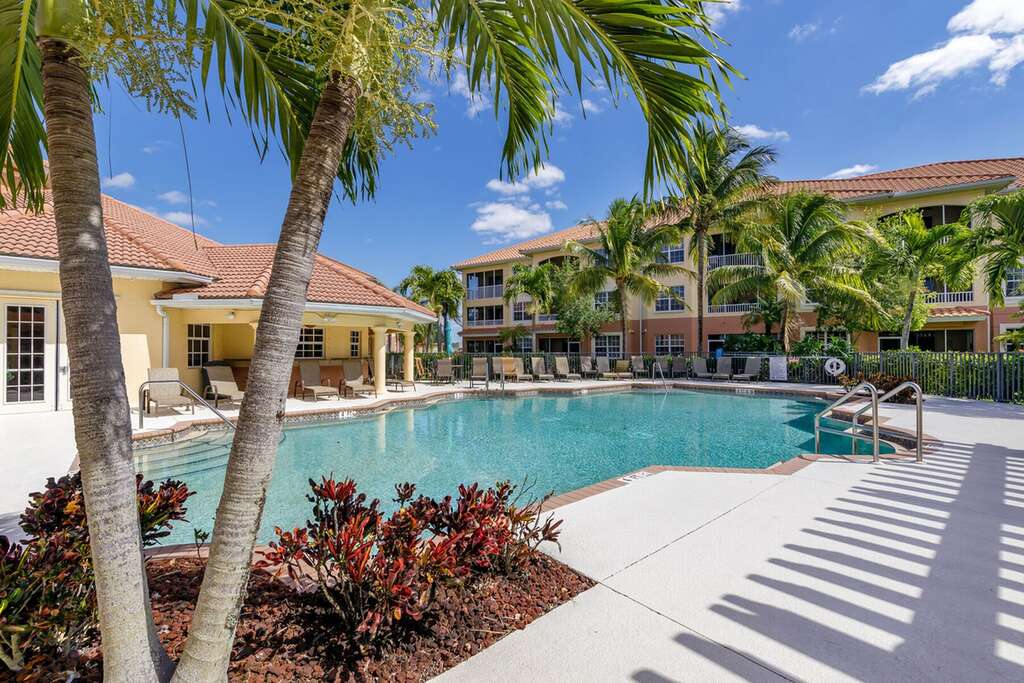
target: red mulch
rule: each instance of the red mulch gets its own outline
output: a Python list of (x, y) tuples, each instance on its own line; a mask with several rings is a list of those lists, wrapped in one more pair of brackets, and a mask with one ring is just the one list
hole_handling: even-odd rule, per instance
[[(372, 654), (362, 654), (348, 647), (344, 636), (332, 631), (331, 617), (314, 595), (299, 595), (260, 571), (253, 572), (238, 628), (228, 679), (248, 683), (287, 681), (420, 681), (436, 676), (592, 586), (593, 582), (539, 553), (525, 577), (485, 576), (464, 590), (441, 591), (436, 619), (401, 641)], [(194, 559), (162, 559), (147, 564), (154, 614), (161, 640), (173, 658), (177, 658), (184, 644), (206, 561)], [(101, 680), (101, 656), (97, 648), (84, 653), (76, 668), (85, 681)], [(20, 680), (43, 681), (65, 681), (64, 667), (52, 663), (49, 672), (34, 672)]]

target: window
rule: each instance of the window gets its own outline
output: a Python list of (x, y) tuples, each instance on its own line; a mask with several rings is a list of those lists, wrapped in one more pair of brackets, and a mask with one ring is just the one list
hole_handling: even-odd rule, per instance
[[(1001, 347), (1003, 351), (1010, 352), (1024, 352), (1024, 345), (1018, 344), (1012, 341), (1007, 340), (1002, 342)], [(1024, 325), (1009, 324), (1011, 325), (1000, 325), (1000, 334), (1004, 334), (1024, 328)]]
[(708, 349), (708, 354), (715, 354), (717, 350), (722, 349), (724, 352), (725, 344), (725, 334), (720, 334), (718, 335), (709, 335), (707, 339)]
[(470, 339), (466, 341), (466, 351), (469, 353), (495, 353), (500, 351), (500, 345), (494, 340), (488, 340)]
[(601, 292), (597, 292), (594, 296), (594, 305), (595, 309), (602, 310), (608, 309), (612, 303), (612, 291), (603, 291)]
[(878, 342), (879, 352), (894, 351), (900, 350), (901, 337), (897, 336), (883, 336), (879, 335)]
[(353, 358), (358, 358), (361, 354), (361, 333), (357, 330), (352, 330), (350, 333), (350, 344), (349, 355)]
[(1009, 270), (1007, 277), (1005, 288), (1005, 296), (1010, 297), (1024, 297), (1024, 267)]
[(527, 309), (527, 302), (517, 302), (513, 304), (512, 311), (512, 319), (516, 322), (528, 321), (531, 319)]
[(661, 251), (661, 261), (668, 263), (679, 263), (685, 261), (685, 245), (681, 242), (680, 244), (663, 247)]
[(657, 299), (655, 306), (655, 311), (659, 312), (678, 311), (683, 311), (685, 308), (683, 301), (685, 293), (685, 286), (671, 286), (668, 292), (662, 292)]
[(323, 358), (324, 346), (324, 329), (313, 327), (302, 327), (300, 330), (299, 341), (296, 348), (295, 358), (300, 359), (318, 359)]
[(504, 322), (504, 310), (503, 306), (481, 306), (467, 309), (467, 327), (501, 326)]
[(502, 296), (503, 292), (503, 270), (492, 270), (466, 274), (466, 279), (467, 295), (467, 299), (493, 298)]
[(621, 353), (621, 335), (617, 334), (605, 334), (594, 336), (594, 352), (595, 356), (618, 357)]
[(678, 355), (684, 353), (684, 336), (680, 334), (671, 334), (667, 335), (656, 335), (655, 340), (655, 354), (659, 356), (674, 355)]
[(212, 330), (212, 324), (188, 324), (187, 329), (187, 365), (191, 368), (196, 368), (203, 367), (210, 359)]
[(831, 330), (825, 329), (803, 328), (802, 333), (802, 338), (805, 339), (811, 337), (816, 339), (826, 346), (833, 340), (841, 338), (849, 343), (850, 335), (848, 331), (840, 329), (835, 329)]
[(533, 353), (533, 341), (532, 336), (525, 335), (517, 338), (515, 344), (515, 351), (522, 353)]
[(27, 306), (7, 305), (6, 310), (6, 334), (5, 399), (7, 403), (21, 403), (43, 401), (45, 388), (45, 308), (41, 306)]

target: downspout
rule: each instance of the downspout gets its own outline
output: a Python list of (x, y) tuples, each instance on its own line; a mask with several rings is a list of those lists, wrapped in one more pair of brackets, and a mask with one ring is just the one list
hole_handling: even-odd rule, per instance
[(169, 317), (163, 305), (156, 305), (156, 310), (158, 314), (162, 319), (162, 348), (161, 363), (164, 368), (169, 367)]

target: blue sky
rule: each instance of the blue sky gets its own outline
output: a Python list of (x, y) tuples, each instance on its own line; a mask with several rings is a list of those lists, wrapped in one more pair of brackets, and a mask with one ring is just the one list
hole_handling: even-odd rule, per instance
[[(1024, 155), (1024, 0), (738, 0), (717, 8), (719, 33), (730, 43), (721, 52), (744, 75), (725, 93), (733, 125), (778, 149), (777, 176), (789, 179), (843, 175), (943, 160)], [(569, 97), (559, 104), (564, 113), (554, 129), (548, 166), (517, 185), (497, 182), (503, 127), (486, 103), (468, 100), (457, 83), (432, 87), (439, 133), (384, 160), (375, 201), (331, 203), (320, 251), (373, 273), (394, 285), (416, 262), (442, 267), (505, 243), (560, 229), (589, 217), (601, 217), (612, 198), (632, 195), (641, 189), (646, 130), (635, 104), (627, 99), (615, 109), (601, 90), (587, 90), (584, 103)], [(199, 231), (222, 242), (270, 242), (276, 238), (289, 192), (287, 166), (274, 151), (261, 164), (246, 128), (236, 121), (232, 128), (214, 103), (212, 120), (185, 121)], [(177, 121), (145, 111), (117, 90), (106, 112), (96, 117), (96, 132), (106, 193), (179, 222), (188, 223), (186, 175)]]

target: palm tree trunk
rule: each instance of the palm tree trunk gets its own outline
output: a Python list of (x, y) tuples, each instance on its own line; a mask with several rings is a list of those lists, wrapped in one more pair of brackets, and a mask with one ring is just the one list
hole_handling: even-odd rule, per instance
[(306, 301), (306, 293), (342, 153), (353, 123), (359, 87), (352, 79), (335, 77), (324, 86), (306, 141), (289, 200), (259, 321), (248, 382), (241, 408), (214, 527), (210, 555), (188, 638), (173, 680), (191, 682), (225, 680), (236, 625), (250, 570), (251, 559), (277, 451), (288, 385)]
[(616, 281), (616, 286), (618, 294), (622, 338), (621, 343), (622, 356), (627, 358), (628, 354), (627, 344), (628, 336), (628, 305), (626, 299), (626, 295), (624, 291), (624, 284)]
[(443, 310), (443, 325), (444, 349), (446, 354), (451, 353), (451, 348), (449, 344), (450, 330), (450, 312), (448, 304), (445, 304)]
[(50, 175), (59, 254), (59, 273), (67, 335), (75, 433), (85, 498), (104, 656), (104, 676), (107, 681), (155, 681), (169, 674), (170, 662), (158, 640), (153, 623), (143, 562), (131, 441), (131, 420), (123, 370), (116, 307), (104, 229), (88, 77), (80, 63), (81, 54), (60, 40), (41, 39), (44, 113), (47, 126)]
[(913, 309), (916, 301), (917, 293), (916, 285), (910, 292), (907, 304), (907, 309), (905, 313), (901, 334), (900, 348), (903, 350), (907, 349), (909, 345), (909, 335), (911, 330), (913, 315)]
[(791, 347), (790, 332), (790, 309), (787, 304), (783, 304), (781, 320), (781, 332), (784, 352), (788, 353)]
[(705, 232), (702, 228), (698, 230), (697, 249), (697, 296), (698, 300), (697, 309), (697, 344), (696, 348), (698, 353), (702, 353), (704, 348), (704, 320), (706, 304), (705, 288), (706, 286), (706, 255)]

